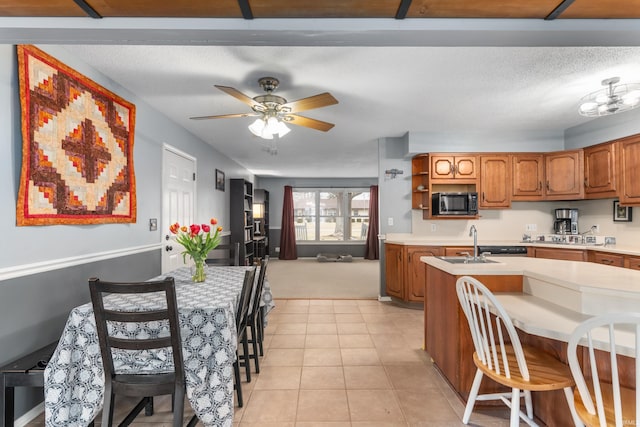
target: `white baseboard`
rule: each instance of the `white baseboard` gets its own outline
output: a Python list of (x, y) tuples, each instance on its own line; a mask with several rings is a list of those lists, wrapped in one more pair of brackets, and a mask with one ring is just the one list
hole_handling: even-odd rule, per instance
[(44, 412), (44, 402), (41, 403), (34, 407), (23, 415), (14, 421), (14, 427), (23, 427), (27, 425), (36, 418)]
[(379, 294), (378, 299), (378, 301), (384, 302), (388, 302), (392, 301), (391, 297), (387, 296), (380, 296)]

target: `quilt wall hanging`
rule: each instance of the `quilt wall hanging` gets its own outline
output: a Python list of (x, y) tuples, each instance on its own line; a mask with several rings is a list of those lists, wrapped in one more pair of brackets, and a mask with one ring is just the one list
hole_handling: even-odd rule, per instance
[(135, 106), (32, 45), (21, 45), (17, 46), (22, 123), (22, 171), (17, 203), (17, 226), (34, 225), (118, 223), (136, 222), (136, 192), (133, 159)]

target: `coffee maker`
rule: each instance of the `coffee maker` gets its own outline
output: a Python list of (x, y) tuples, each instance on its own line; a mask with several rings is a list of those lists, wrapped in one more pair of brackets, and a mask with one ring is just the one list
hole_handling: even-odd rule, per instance
[(572, 234), (574, 235), (578, 234), (578, 209), (563, 208), (559, 209), (555, 209), (554, 233), (559, 234)]

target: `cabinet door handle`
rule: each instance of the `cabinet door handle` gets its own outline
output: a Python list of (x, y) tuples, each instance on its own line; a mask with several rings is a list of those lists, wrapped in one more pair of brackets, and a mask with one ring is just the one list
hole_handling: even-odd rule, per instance
[(482, 200), (485, 201), (485, 193), (483, 190), (482, 195)]
[(455, 175), (455, 166), (456, 165), (452, 164), (450, 166), (450, 174)]
[(588, 188), (589, 187), (588, 182), (588, 180), (585, 176), (584, 183), (585, 188)]
[(542, 188), (542, 183), (543, 182), (539, 181), (539, 190), (542, 190), (543, 186)]
[(547, 191), (548, 190), (550, 189), (549, 181), (547, 181), (546, 184)]

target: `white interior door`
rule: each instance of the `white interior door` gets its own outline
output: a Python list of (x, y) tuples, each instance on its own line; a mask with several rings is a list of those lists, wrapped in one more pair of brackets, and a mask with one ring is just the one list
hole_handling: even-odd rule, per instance
[(162, 258), (162, 274), (184, 265), (182, 255), (183, 247), (175, 241), (174, 237), (169, 231), (169, 226), (177, 222), (181, 225), (190, 225), (194, 219), (196, 184), (195, 178), (196, 162), (194, 158), (169, 147), (164, 146), (163, 155), (163, 186), (162, 237), (163, 241)]

